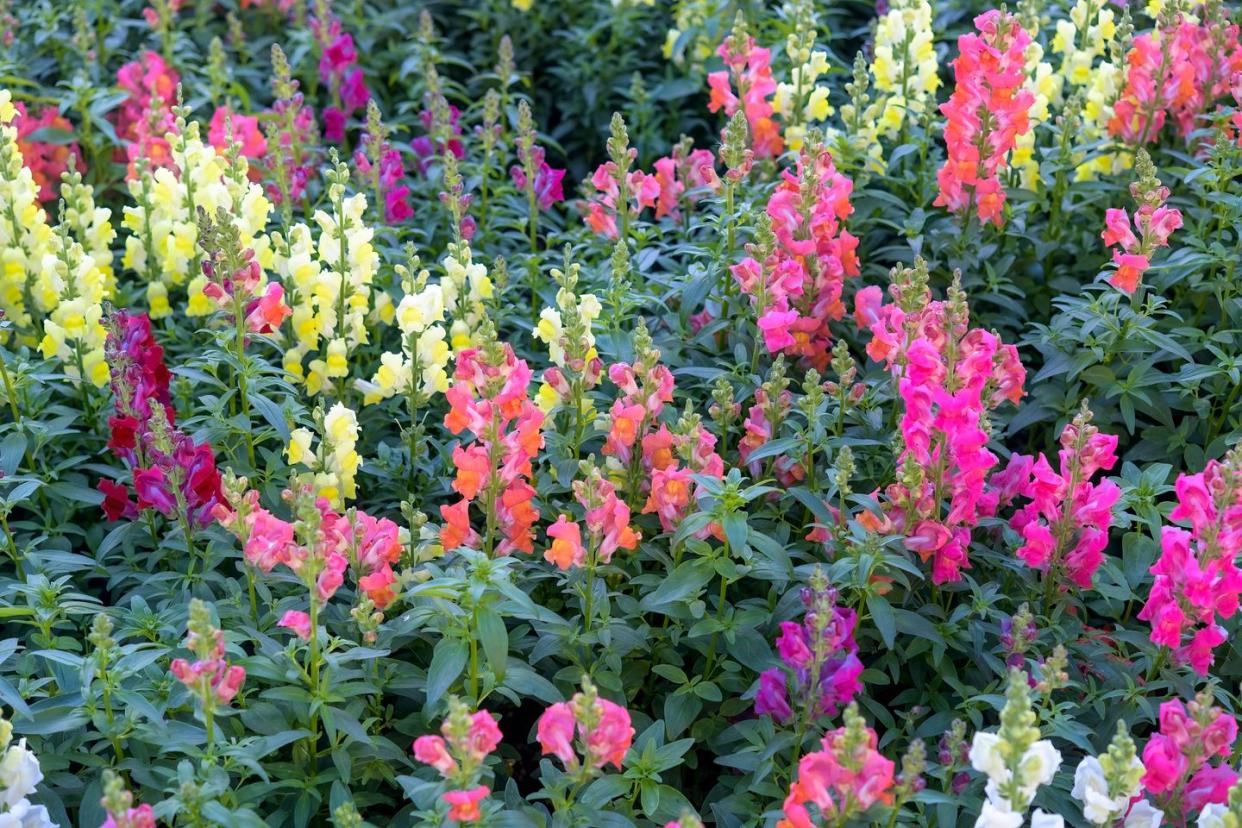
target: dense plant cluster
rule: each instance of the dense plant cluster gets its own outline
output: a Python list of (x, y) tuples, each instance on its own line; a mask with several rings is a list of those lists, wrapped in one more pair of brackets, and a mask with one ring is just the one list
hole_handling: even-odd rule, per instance
[(487, 0), (465, 3), (304, 0), (0, 0), (0, 826), (341, 826), (933, 828), (1242, 828), (1239, 618), (1242, 578), (1242, 53), (1236, 9), (1218, 0), (1023, 0), (1015, 8), (923, 0), (844, 4), (623, 0)]

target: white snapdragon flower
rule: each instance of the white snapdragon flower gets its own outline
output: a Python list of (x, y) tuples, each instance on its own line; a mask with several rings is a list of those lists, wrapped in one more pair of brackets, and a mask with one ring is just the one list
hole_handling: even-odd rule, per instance
[(1224, 828), (1224, 818), (1228, 813), (1228, 809), (1226, 805), (1215, 803), (1209, 803), (1203, 808), (1198, 817), (1196, 824), (1197, 828)]
[(1063, 817), (1053, 814), (1049, 814), (1037, 808), (1032, 815), (1030, 828), (1066, 828)]
[(969, 753), (969, 757), (972, 767), (992, 780), (997, 780), (1007, 776), (1008, 772), (999, 751), (1000, 740), (998, 734), (982, 732), (977, 732), (974, 737)]
[(985, 801), (974, 828), (1020, 828), (1023, 821), (1023, 816), (1010, 810), (1005, 802), (998, 805), (990, 801)]
[[(1141, 800), (1132, 807), (1124, 823), (1124, 828), (1158, 828), (1162, 824), (1163, 812), (1157, 809), (1145, 800)], [(1210, 805), (1206, 807), (1217, 807)]]
[(6, 811), (0, 814), (0, 828), (58, 828), (57, 824), (52, 821), (45, 806), (31, 804), (27, 799), (22, 799)]
[(1060, 753), (1049, 740), (1038, 740), (1024, 754), (1019, 764), (1022, 784), (1023, 805), (1028, 804), (1033, 798), (1038, 788), (1051, 782), (1060, 766), (1062, 758)]
[(37, 758), (26, 747), (26, 741), (24, 737), (16, 744), (10, 745), (0, 762), (0, 802), (11, 809), (33, 792), (43, 777)]
[[(1082, 803), (1084, 818), (1097, 825), (1104, 825), (1117, 815), (1125, 811), (1127, 804), (1139, 791), (1137, 786), (1132, 790), (1119, 792), (1116, 796), (1109, 796), (1109, 787), (1102, 764), (1097, 757), (1088, 756), (1076, 767), (1074, 785), (1070, 796)], [(1139, 773), (1135, 777), (1141, 777), (1142, 762), (1135, 756), (1131, 764)], [(1145, 825), (1145, 822), (1139, 822), (1135, 825)]]

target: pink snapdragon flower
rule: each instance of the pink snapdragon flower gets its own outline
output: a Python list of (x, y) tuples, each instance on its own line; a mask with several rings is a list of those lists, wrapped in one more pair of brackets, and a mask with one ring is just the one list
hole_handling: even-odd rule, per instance
[[(782, 180), (767, 202), (766, 210), (777, 243), (762, 262), (748, 256), (730, 269), (734, 278), (753, 306), (767, 351), (802, 359), (818, 370), (826, 369), (833, 340), (828, 323), (841, 320), (847, 311), (842, 296), (846, 279), (859, 275), (858, 240), (844, 228), (844, 220), (854, 211), (850, 201), (853, 183), (835, 169), (830, 153), (822, 146), (806, 146), (800, 151), (795, 172), (783, 171)], [(751, 244), (749, 251), (758, 255), (758, 249)]]
[(128, 174), (131, 178), (136, 174), (135, 161), (139, 158), (144, 158), (152, 169), (172, 165), (171, 152), (165, 135), (174, 129), (174, 118), (171, 108), (176, 102), (176, 91), (180, 81), (180, 75), (155, 52), (146, 50), (135, 60), (123, 65), (117, 72), (117, 85), (128, 95), (114, 114), (117, 136), (123, 143), (129, 166)]
[[(643, 324), (635, 334), (635, 358), (633, 363), (618, 363), (609, 367), (608, 376), (621, 393), (612, 405), (610, 426), (602, 454), (615, 458), (625, 469), (624, 492), (631, 507), (642, 503), (642, 513), (658, 515), (663, 531), (674, 531), (688, 513), (699, 487), (692, 477), (698, 474), (722, 479), (724, 471), (723, 459), (715, 452), (716, 438), (695, 418), (683, 418), (671, 432), (659, 419), (666, 405), (673, 401), (674, 379), (671, 372), (660, 360), (661, 353), (652, 343), (646, 328)], [(719, 531), (719, 527), (708, 527), (696, 534), (701, 537)]]
[(73, 128), (68, 119), (64, 118), (56, 107), (44, 106), (36, 115), (29, 111), (23, 102), (13, 102), (17, 114), (11, 125), (16, 129), (17, 146), (23, 164), (30, 172), (38, 191), (38, 200), (45, 202), (58, 198), (61, 177), (71, 166), (78, 172), (85, 173), (85, 167), (81, 159), (81, 151), (76, 141), (54, 143), (35, 140), (31, 137), (41, 130), (57, 130), (73, 134)]
[(446, 818), (452, 821), (465, 823), (474, 822), (481, 818), (480, 802), (490, 794), (490, 788), (482, 784), (471, 789), (447, 791), (442, 796), (443, 801), (451, 806)]
[[(557, 756), (569, 772), (582, 774), (588, 777), (595, 774), (608, 764), (612, 764), (619, 770), (631, 745), (634, 734), (629, 714), (624, 707), (599, 697), (593, 685), (584, 679), (583, 691), (575, 694), (569, 702), (556, 703), (548, 707), (537, 722), (537, 737), (543, 753)], [(574, 738), (575, 732), (580, 739), (576, 747)]]
[(309, 640), (311, 633), (311, 624), (309, 614), (300, 611), (290, 610), (285, 612), (279, 621), (278, 626), (288, 629), (295, 633), (298, 637), (305, 641)]
[(1001, 342), (992, 332), (970, 327), (969, 308), (959, 286), (955, 282), (946, 301), (933, 301), (927, 286), (926, 266), (919, 260), (915, 268), (897, 268), (890, 290), (894, 303), (884, 305), (879, 287), (866, 287), (856, 295), (856, 319), (874, 335), (866, 350), (873, 359), (884, 361), (894, 375), (904, 410), (900, 425), (902, 444), (895, 482), (885, 489), (885, 511), (883, 516), (864, 515), (859, 519), (878, 532), (905, 534), (905, 546), (932, 564), (933, 583), (955, 582), (969, 565), (968, 552), (972, 529), (981, 519), (995, 514), (1000, 494), (986, 484), (999, 459), (987, 448), (988, 435), (983, 426), (986, 413), (1007, 401), (1015, 403), (1022, 397), (1025, 373), (1015, 347)]
[(360, 147), (355, 151), (354, 160), (359, 176), (382, 198), (385, 214), (385, 221), (390, 224), (398, 224), (412, 217), (413, 210), (409, 200), (410, 188), (401, 183), (405, 178), (406, 172), (400, 152), (384, 139), (378, 146), (371, 146), (379, 137), (368, 133), (363, 136)]
[(1204, 125), (1202, 119), (1219, 99), (1229, 94), (1231, 79), (1242, 67), (1242, 48), (1239, 44), (1238, 26), (1223, 15), (1193, 21), (1182, 15), (1171, 21), (1162, 20), (1155, 30), (1135, 37), (1126, 60), (1125, 84), (1113, 106), (1113, 115), (1108, 124), (1109, 132), (1136, 147), (1157, 142), (1166, 123), (1171, 119), (1181, 136), (1188, 139), (1193, 131)]
[(450, 104), (441, 97), (429, 99), (428, 106), (419, 113), (419, 119), (427, 134), (416, 138), (411, 143), (411, 147), (418, 159), (417, 168), (424, 176), (428, 173), (435, 161), (442, 157), (445, 152), (451, 152), (458, 160), (465, 157), (465, 149), (461, 137), (460, 109)]
[(953, 62), (956, 84), (950, 99), (939, 108), (946, 118), (944, 135), (948, 157), (938, 173), (940, 191), (934, 203), (956, 213), (976, 212), (980, 221), (1001, 226), (1006, 195), (999, 178), (1008, 154), (1016, 145), (1017, 139), (1030, 130), (1029, 111), (1036, 99), (1026, 83), (1024, 50), (1032, 40), (1015, 15), (992, 9), (976, 17), (974, 22), (979, 33), (962, 34), (958, 40), (959, 56)]
[(1170, 191), (1155, 176), (1155, 168), (1145, 150), (1140, 150), (1137, 163), (1139, 180), (1131, 184), (1130, 191), (1138, 206), (1133, 219), (1133, 228), (1138, 230), (1138, 236), (1133, 232), (1130, 217), (1124, 209), (1110, 207), (1106, 212), (1106, 227), (1102, 234), (1105, 245), (1113, 248), (1113, 262), (1116, 267), (1109, 280), (1110, 284), (1128, 294), (1134, 293), (1156, 250), (1167, 245), (1172, 233), (1182, 226), (1183, 220), (1179, 210), (1166, 206)]
[(723, 110), (728, 117), (742, 107), (749, 125), (752, 149), (756, 158), (775, 158), (785, 149), (779, 126), (773, 119), (774, 109), (770, 98), (778, 89), (771, 68), (771, 50), (757, 46), (753, 37), (731, 33), (716, 50), (724, 62), (727, 69), (709, 73), (707, 77), (710, 94), (708, 109), (713, 113)]
[[(1183, 813), (1189, 816), (1209, 804), (1222, 804), (1227, 801), (1229, 789), (1238, 781), (1238, 773), (1228, 764), (1238, 733), (1238, 725), (1235, 718), (1213, 704), (1212, 695), (1208, 689), (1186, 705), (1178, 698), (1160, 704), (1159, 732), (1151, 736), (1141, 754), (1145, 772), (1141, 784), (1165, 813)], [(1214, 759), (1224, 760), (1213, 766)]]
[(152, 806), (148, 804), (143, 804), (138, 806), (130, 808), (123, 812), (114, 814), (111, 812), (99, 828), (156, 828), (157, 824)]
[(1032, 500), (1012, 517), (1009, 525), (1022, 535), (1024, 542), (1015, 554), (1031, 567), (1049, 573), (1046, 577), (1055, 578), (1062, 570), (1073, 584), (1085, 589), (1090, 587), (1095, 573), (1103, 562), (1103, 551), (1108, 542), (1108, 529), (1112, 522), (1112, 508), (1121, 496), (1120, 487), (1107, 479), (1094, 484), (1091, 479), (1097, 472), (1110, 470), (1116, 463), (1117, 436), (1102, 433), (1089, 424), (1090, 412), (1085, 409), (1061, 432), (1059, 460), (1060, 472), (1054, 471), (1043, 453), (1036, 458), (1014, 454), (1005, 472), (993, 476), (991, 481), (1004, 501), (1015, 493)]
[(1155, 577), (1147, 601), (1137, 617), (1151, 623), (1150, 639), (1157, 644), (1173, 648), (1179, 661), (1190, 664), (1199, 675), (1207, 675), (1213, 660), (1213, 650), (1227, 639), (1226, 632), (1216, 619), (1227, 620), (1237, 613), (1242, 592), (1242, 573), (1235, 562), (1242, 549), (1242, 448), (1235, 448), (1223, 461), (1209, 461), (1201, 474), (1180, 474), (1175, 485), (1178, 504), (1170, 514), (1170, 520), (1189, 524), (1189, 529), (1166, 525), (1161, 530), (1161, 556), (1149, 570)]
[(824, 735), (821, 750), (806, 754), (799, 760), (797, 777), (791, 784), (783, 809), (784, 816), (777, 824), (777, 828), (814, 828), (818, 823), (810, 806), (814, 805), (820, 817), (836, 819), (845, 824), (876, 804), (888, 805), (893, 802), (895, 781), (895, 764), (877, 752), (878, 736), (864, 722), (852, 703), (845, 712), (845, 725)]
[[(255, 116), (248, 116), (234, 113), (227, 106), (216, 109), (210, 122), (208, 133), (208, 143), (222, 153), (228, 150), (231, 142), (239, 145), (241, 155), (252, 160), (261, 160), (267, 153), (267, 142), (259, 126), (259, 119)], [(251, 174), (257, 174), (260, 169), (256, 166), (251, 166)]]
[(450, 789), (440, 796), (450, 807), (448, 819), (458, 822), (475, 822), (481, 818), (480, 804), (490, 793), (490, 787), (478, 783), (488, 755), (495, 751), (503, 738), (497, 720), (490, 712), (483, 710), (471, 712), (458, 698), (449, 698), (449, 713), (441, 724), (440, 735), (426, 735), (418, 737), (413, 744), (413, 752), (418, 761), (431, 766), (443, 777)]
[(201, 707), (208, 712), (219, 705), (228, 705), (240, 690), (246, 675), (244, 667), (229, 664), (225, 656), (223, 633), (212, 624), (209, 607), (201, 601), (193, 599), (190, 605), (187, 637), (185, 645), (195, 656), (193, 662), (180, 657), (171, 662), (170, 671), (198, 700)]
[(472, 444), (455, 446), (452, 459), (457, 471), (451, 487), (463, 498), (455, 504), (440, 507), (444, 522), (440, 537), (444, 549), (453, 549), (477, 539), (469, 520), (469, 507), (473, 502), (499, 529), (499, 544), (484, 551), (501, 555), (534, 552), (534, 525), (540, 514), (533, 504), (532, 462), (544, 445), (543, 432), (545, 416), (528, 395), (532, 372), (525, 361), (517, 358), (511, 346), (489, 338), (481, 348), (469, 348), (458, 353), (454, 381), (445, 395), (450, 407), (443, 424), (455, 435), (468, 431), (475, 436)]
[(585, 522), (589, 544), (597, 560), (606, 565), (618, 549), (631, 550), (636, 548), (641, 538), (641, 533), (631, 527), (631, 509), (616, 493), (615, 487), (597, 468), (593, 468), (586, 478), (574, 481), (573, 490), (576, 498), (585, 511)]
[(346, 120), (356, 111), (366, 106), (371, 94), (366, 86), (362, 69), (357, 66), (358, 54), (351, 33), (343, 32), (340, 19), (329, 12), (326, 20), (311, 18), (310, 25), (320, 51), (319, 72), (321, 81), (327, 85), (333, 97), (334, 105), (325, 108), (323, 112), (325, 136), (330, 143), (343, 140)]
[[(535, 171), (533, 186), (537, 204), (541, 210), (548, 210), (555, 204), (564, 200), (562, 183), (567, 170), (552, 167), (547, 163), (545, 149), (536, 145), (531, 147), (529, 163)], [(523, 164), (516, 164), (510, 167), (510, 175), (514, 185), (519, 190), (526, 190), (528, 182)]]

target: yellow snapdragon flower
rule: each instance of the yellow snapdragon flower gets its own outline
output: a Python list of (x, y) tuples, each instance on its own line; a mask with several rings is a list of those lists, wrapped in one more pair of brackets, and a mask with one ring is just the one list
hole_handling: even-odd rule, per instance
[(298, 477), (312, 483), (318, 495), (327, 499), (335, 510), (345, 509), (345, 503), (356, 498), (356, 475), (363, 462), (356, 449), (358, 425), (355, 413), (343, 404), (335, 403), (323, 418), (321, 439), (316, 446), (314, 434), (307, 428), (294, 429), (286, 449), (286, 457), (291, 464), (305, 466), (309, 472)]
[(873, 88), (878, 95), (872, 107), (871, 119), (877, 121), (878, 133), (889, 138), (895, 138), (908, 118), (916, 121), (923, 116), (929, 104), (934, 105), (936, 92), (940, 85), (939, 69), (934, 47), (931, 6), (927, 0), (896, 0), (877, 22), (873, 60), (870, 67)]
[(67, 230), (57, 237), (56, 253), (45, 255), (40, 281), (55, 293), (53, 305), (43, 323), (44, 335), (39, 348), (46, 359), (57, 358), (63, 365), (66, 375), (74, 379), (85, 379), (97, 387), (102, 387), (110, 380), (104, 350), (107, 333), (102, 323), (102, 303), (105, 297), (106, 276), (78, 242), (69, 239)]
[[(1106, 0), (1077, 0), (1066, 19), (1059, 19), (1051, 50), (1062, 56), (1059, 71), (1067, 90), (1081, 90), (1084, 97), (1081, 127), (1081, 138), (1087, 142), (1099, 140), (1107, 135), (1107, 126), (1113, 115), (1113, 105), (1124, 83), (1125, 69), (1108, 60), (1116, 41), (1116, 16)], [(1112, 175), (1129, 168), (1131, 161), (1128, 153), (1105, 153), (1090, 160), (1083, 160), (1075, 172), (1077, 180), (1091, 180), (1101, 175)]]
[(17, 145), (16, 129), (10, 124), (16, 113), (8, 90), (0, 90), (0, 309), (14, 326), (18, 339), (28, 345), (36, 342), (32, 314), (49, 312), (59, 300), (53, 285), (44, 278), (45, 261), (49, 255), (54, 258), (55, 235), (37, 198), (38, 189)]
[(445, 307), (453, 321), (449, 328), (451, 349), (455, 352), (475, 345), (475, 334), (486, 314), (485, 301), (494, 296), (494, 287), (484, 264), (473, 261), (471, 248), (466, 241), (458, 245), (450, 245), (448, 254), (442, 262), (445, 278), (440, 282)]
[(333, 211), (317, 210), (313, 218), (320, 231), (316, 242), (311, 227), (300, 223), (290, 229), (288, 242), (279, 239), (275, 267), (287, 289), (294, 343), (283, 358), (287, 374), (303, 383), (311, 396), (322, 392), (330, 380), (349, 376), (348, 354), (356, 347), (367, 343), (371, 288), (379, 266), (379, 257), (373, 245), (373, 230), (363, 222), (368, 202), (364, 194), (344, 195), (349, 171), (340, 164), (330, 176), (328, 195)]
[(198, 270), (198, 239), (197, 210), (203, 209), (214, 218), (221, 209), (230, 217), (239, 232), (242, 247), (252, 249), (261, 268), (269, 269), (273, 262), (272, 243), (265, 229), (273, 208), (259, 184), (249, 181), (245, 157), (238, 155), (232, 160), (201, 140), (199, 124), (178, 119), (178, 129), (165, 135), (177, 168), (142, 169), (127, 185), (135, 204), (124, 208), (123, 226), (128, 230), (122, 264), (146, 279), (149, 313), (154, 319), (171, 314), (170, 289), (186, 287), (188, 316), (208, 315), (216, 308), (202, 293), (207, 278)]
[(443, 325), (446, 312), (446, 287), (440, 283), (428, 283), (429, 271), (419, 268), (411, 249), (411, 266), (399, 265), (396, 270), (402, 277), (403, 296), (395, 308), (393, 318), (401, 332), (401, 351), (382, 353), (380, 366), (370, 383), (360, 381), (357, 385), (364, 393), (364, 403), (370, 403), (400, 395), (407, 399), (411, 416), (422, 401), (447, 390), (449, 383), (447, 368), (451, 355), (447, 333)]

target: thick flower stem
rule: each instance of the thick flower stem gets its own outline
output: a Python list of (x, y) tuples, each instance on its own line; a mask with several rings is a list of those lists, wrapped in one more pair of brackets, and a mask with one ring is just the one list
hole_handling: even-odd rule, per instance
[(312, 776), (318, 771), (318, 744), (319, 718), (318, 705), (320, 686), (320, 657), (318, 617), (319, 613), (319, 602), (312, 583), (311, 588), (309, 613), (310, 623), (310, 638), (306, 671), (312, 698), (312, 706), (309, 723), (308, 754)]
[[(716, 628), (713, 632), (709, 645), (707, 656), (707, 661), (704, 673), (705, 678), (709, 678), (713, 674), (720, 631), (720, 627), (723, 623), (724, 610), (726, 602), (728, 583), (724, 575), (721, 575), (718, 596), (718, 604), (716, 614)], [(724, 555), (728, 555), (727, 544)]]

